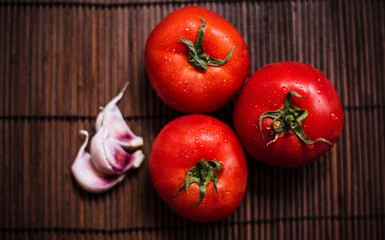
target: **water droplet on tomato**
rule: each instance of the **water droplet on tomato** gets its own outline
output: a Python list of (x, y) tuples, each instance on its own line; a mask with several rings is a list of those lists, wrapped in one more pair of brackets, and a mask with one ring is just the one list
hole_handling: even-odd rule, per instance
[(317, 81), (320, 82), (321, 80), (321, 78), (318, 78)]
[(332, 121), (337, 121), (339, 118), (333, 113), (331, 113), (329, 119)]
[(225, 38), (229, 38), (229, 37), (226, 33)]
[(281, 89), (281, 91), (285, 94), (287, 94), (289, 91), (287, 87), (286, 86), (282, 86)]
[(189, 28), (186, 28), (186, 31), (189, 31)]
[(317, 90), (317, 92), (320, 96), (321, 95), (321, 91), (319, 90)]
[(314, 150), (314, 145), (312, 144), (307, 144), (306, 143), (305, 148), (309, 150)]

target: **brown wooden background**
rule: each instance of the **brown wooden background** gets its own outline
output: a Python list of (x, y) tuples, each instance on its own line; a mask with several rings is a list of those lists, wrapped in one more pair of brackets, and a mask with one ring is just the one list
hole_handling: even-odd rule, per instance
[[(121, 1), (39, 1), (4, 1), (0, 3), (0, 211), (0, 239), (285, 239), (385, 239), (385, 144), (384, 140), (385, 80), (385, 2), (372, 0), (364, 1), (304, 0), (282, 1), (159, 1), (155, 0)], [(211, 9), (228, 19), (242, 34), (249, 48), (251, 57), (251, 73), (268, 63), (286, 60), (294, 60), (309, 63), (325, 73), (339, 92), (345, 111), (345, 125), (339, 142), (330, 152), (313, 164), (294, 169), (282, 169), (261, 164), (249, 158), (249, 179), (247, 193), (241, 206), (233, 215), (222, 221), (205, 225), (184, 220), (172, 212), (158, 197), (152, 186), (148, 171), (148, 158), (140, 169), (132, 171), (122, 183), (107, 193), (98, 195), (88, 194), (78, 187), (70, 172), (70, 167), (82, 142), (79, 129), (88, 129), (93, 135), (95, 119), (98, 109), (114, 96), (126, 81), (130, 81), (130, 86), (119, 105), (133, 131), (145, 139), (144, 152), (148, 157), (154, 137), (167, 122), (182, 114), (168, 108), (159, 99), (151, 88), (144, 65), (144, 46), (148, 35), (161, 19), (177, 8), (195, 4)], [(234, 100), (213, 115), (231, 125), (231, 114)]]

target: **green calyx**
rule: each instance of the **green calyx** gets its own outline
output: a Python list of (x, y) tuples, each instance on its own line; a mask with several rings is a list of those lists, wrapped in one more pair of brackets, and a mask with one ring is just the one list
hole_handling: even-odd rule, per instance
[(210, 181), (214, 181), (214, 186), (219, 199), (220, 198), (217, 188), (218, 177), (217, 176), (222, 170), (222, 166), (219, 161), (214, 160), (210, 161), (206, 161), (202, 158), (196, 165), (196, 166), (187, 171), (185, 177), (185, 182), (173, 196), (177, 195), (181, 191), (185, 188), (188, 193), (188, 188), (190, 184), (194, 183), (198, 183), (200, 187), (200, 200), (191, 207), (194, 207), (200, 203), (203, 199), (205, 195), (207, 187)]
[(198, 68), (202, 70), (206, 71), (208, 65), (213, 66), (220, 66), (227, 62), (231, 57), (235, 46), (233, 47), (227, 56), (224, 60), (219, 59), (215, 59), (211, 57), (204, 53), (203, 46), (203, 41), (205, 32), (204, 31), (204, 27), (206, 23), (205, 19), (200, 18), (200, 19), (203, 23), (199, 29), (195, 46), (194, 43), (183, 38), (183, 37), (177, 40), (179, 40), (186, 44), (189, 48), (189, 52), (188, 57), (190, 65)]
[(271, 130), (276, 134), (276, 138), (274, 141), (277, 139), (278, 134), (286, 132), (291, 131), (295, 134), (304, 142), (308, 144), (313, 144), (318, 141), (325, 142), (332, 145), (329, 141), (323, 138), (318, 138), (313, 141), (307, 138), (302, 129), (301, 122), (306, 118), (308, 114), (307, 110), (298, 109), (292, 104), (291, 100), (291, 96), (293, 95), (300, 98), (306, 98), (306, 96), (302, 96), (294, 91), (291, 91), (287, 93), (285, 101), (284, 106), (281, 110), (274, 112), (266, 112), (261, 115), (259, 119), (259, 129), (263, 138), (263, 134), (261, 126), (262, 120), (265, 118), (272, 118), (273, 120), (271, 123)]

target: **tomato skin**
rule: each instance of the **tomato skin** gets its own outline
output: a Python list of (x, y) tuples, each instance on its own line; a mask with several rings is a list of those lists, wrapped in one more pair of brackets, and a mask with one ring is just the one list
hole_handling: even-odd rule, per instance
[[(342, 130), (344, 114), (338, 94), (331, 83), (322, 72), (306, 64), (295, 62), (279, 62), (265, 66), (253, 74), (245, 84), (235, 104), (233, 115), (234, 127), (246, 151), (256, 159), (269, 164), (282, 167), (297, 167), (314, 161), (326, 153), (336, 142)], [(293, 132), (287, 132), (280, 136), (276, 141), (269, 144), (275, 137), (273, 132), (269, 129), (272, 119), (264, 118), (262, 122), (262, 129), (264, 137), (263, 139), (258, 125), (259, 118), (262, 114), (269, 111), (276, 111), (283, 107), (286, 95), (290, 91), (294, 91), (307, 98), (292, 97), (292, 102), (294, 106), (308, 111), (308, 115), (301, 124), (305, 134), (311, 141), (320, 137), (330, 141), (332, 145), (324, 142), (316, 142), (312, 144), (303, 143)]]
[[(201, 7), (191, 6), (178, 9), (164, 18), (151, 33), (147, 40), (145, 50), (145, 62), (150, 81), (155, 91), (165, 104), (176, 110), (188, 113), (206, 113), (216, 111), (230, 101), (241, 87), (249, 73), (249, 51), (241, 35), (233, 25), (216, 13)], [(188, 47), (178, 39), (184, 38), (195, 43), (197, 38), (199, 28), (202, 24), (201, 18), (207, 21), (203, 43), (203, 49), (209, 56), (219, 59), (224, 59), (231, 50), (235, 46), (232, 56), (228, 62), (221, 66), (208, 66), (206, 72), (190, 65), (188, 58)]]
[[(240, 204), (245, 194), (247, 182), (247, 165), (245, 155), (242, 147), (235, 133), (224, 123), (212, 117), (200, 114), (193, 114), (180, 117), (170, 122), (160, 131), (153, 144), (150, 155), (149, 166), (150, 173), (154, 187), (160, 196), (170, 208), (183, 217), (194, 221), (203, 222), (209, 222), (219, 220), (228, 216), (234, 212)], [(192, 207), (200, 198), (198, 183), (192, 183), (189, 187), (189, 192), (184, 190), (173, 196), (184, 183), (186, 172), (194, 166), (201, 158), (207, 161), (216, 160), (220, 162), (223, 168), (218, 175), (218, 179), (217, 187), (220, 198), (219, 199), (212, 181), (208, 184), (206, 193), (201, 203)]]

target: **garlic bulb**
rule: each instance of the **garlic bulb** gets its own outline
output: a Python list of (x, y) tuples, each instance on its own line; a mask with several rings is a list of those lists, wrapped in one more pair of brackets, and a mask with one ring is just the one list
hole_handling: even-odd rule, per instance
[(75, 179), (82, 188), (90, 192), (99, 193), (105, 191), (109, 189), (121, 181), (122, 181), (125, 175), (108, 176), (97, 171), (91, 160), (91, 154), (85, 151), (85, 148), (88, 143), (89, 135), (87, 131), (81, 129), (81, 133), (85, 136), (85, 140), (81, 147), (73, 164), (71, 169)]

